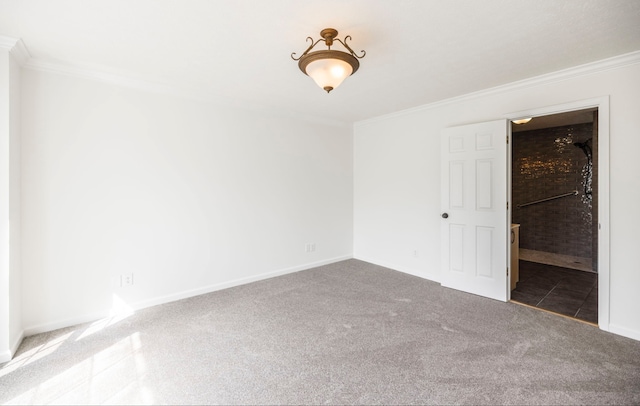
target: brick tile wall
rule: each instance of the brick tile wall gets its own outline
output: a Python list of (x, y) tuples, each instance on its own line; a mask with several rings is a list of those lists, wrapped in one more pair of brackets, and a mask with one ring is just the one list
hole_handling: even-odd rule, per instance
[[(593, 123), (582, 124), (514, 133), (512, 151), (512, 198), (513, 206), (512, 215), (513, 223), (520, 224), (520, 247), (528, 249), (588, 258), (592, 257), (592, 201), (585, 195), (583, 170), (587, 162), (586, 154), (579, 148), (573, 145), (574, 142), (583, 142), (593, 137)], [(574, 191), (578, 190), (579, 194), (521, 208), (516, 205)]]

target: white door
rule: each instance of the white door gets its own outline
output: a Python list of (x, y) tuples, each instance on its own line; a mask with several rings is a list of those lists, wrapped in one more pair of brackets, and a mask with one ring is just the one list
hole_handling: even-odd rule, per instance
[(441, 282), (443, 286), (503, 301), (508, 300), (507, 274), (508, 252), (507, 165), (507, 140), (511, 130), (506, 119), (443, 129), (441, 143), (441, 240), (442, 244), (441, 259)]

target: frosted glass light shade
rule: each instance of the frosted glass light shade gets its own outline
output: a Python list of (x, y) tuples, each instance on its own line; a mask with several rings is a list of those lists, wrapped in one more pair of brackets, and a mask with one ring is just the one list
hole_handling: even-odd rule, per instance
[(351, 65), (343, 60), (335, 59), (319, 59), (309, 63), (306, 67), (306, 74), (314, 80), (318, 86), (328, 92), (338, 87), (343, 82), (345, 78), (349, 76), (353, 73), (353, 69)]
[(304, 55), (298, 63), (300, 70), (313, 79), (319, 87), (329, 92), (339, 86), (344, 80), (344, 79), (357, 71), (359, 67), (359, 62), (353, 55), (343, 52), (332, 50), (323, 50)]

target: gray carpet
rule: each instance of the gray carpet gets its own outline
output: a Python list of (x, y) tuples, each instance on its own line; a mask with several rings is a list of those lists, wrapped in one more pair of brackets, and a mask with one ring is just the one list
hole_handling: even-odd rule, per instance
[(124, 320), (81, 325), (27, 338), (13, 361), (0, 367), (0, 399), (1, 403), (218, 404), (640, 404), (640, 342), (604, 332), (588, 325), (518, 305), (503, 303), (444, 288), (428, 281), (356, 260), (350, 260), (142, 310)]

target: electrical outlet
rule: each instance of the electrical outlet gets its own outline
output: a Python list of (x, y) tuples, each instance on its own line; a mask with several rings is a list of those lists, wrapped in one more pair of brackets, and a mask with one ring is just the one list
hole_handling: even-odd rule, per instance
[(418, 254), (418, 250), (414, 250), (413, 252), (413, 256), (417, 258), (419, 256)]
[(120, 285), (121, 287), (134, 285), (133, 284), (134, 282), (133, 277), (133, 273), (128, 273), (130, 274), (124, 274), (120, 276)]
[(315, 243), (311, 243), (310, 246), (311, 246), (310, 248), (311, 252), (315, 252), (316, 248), (316, 244)]

